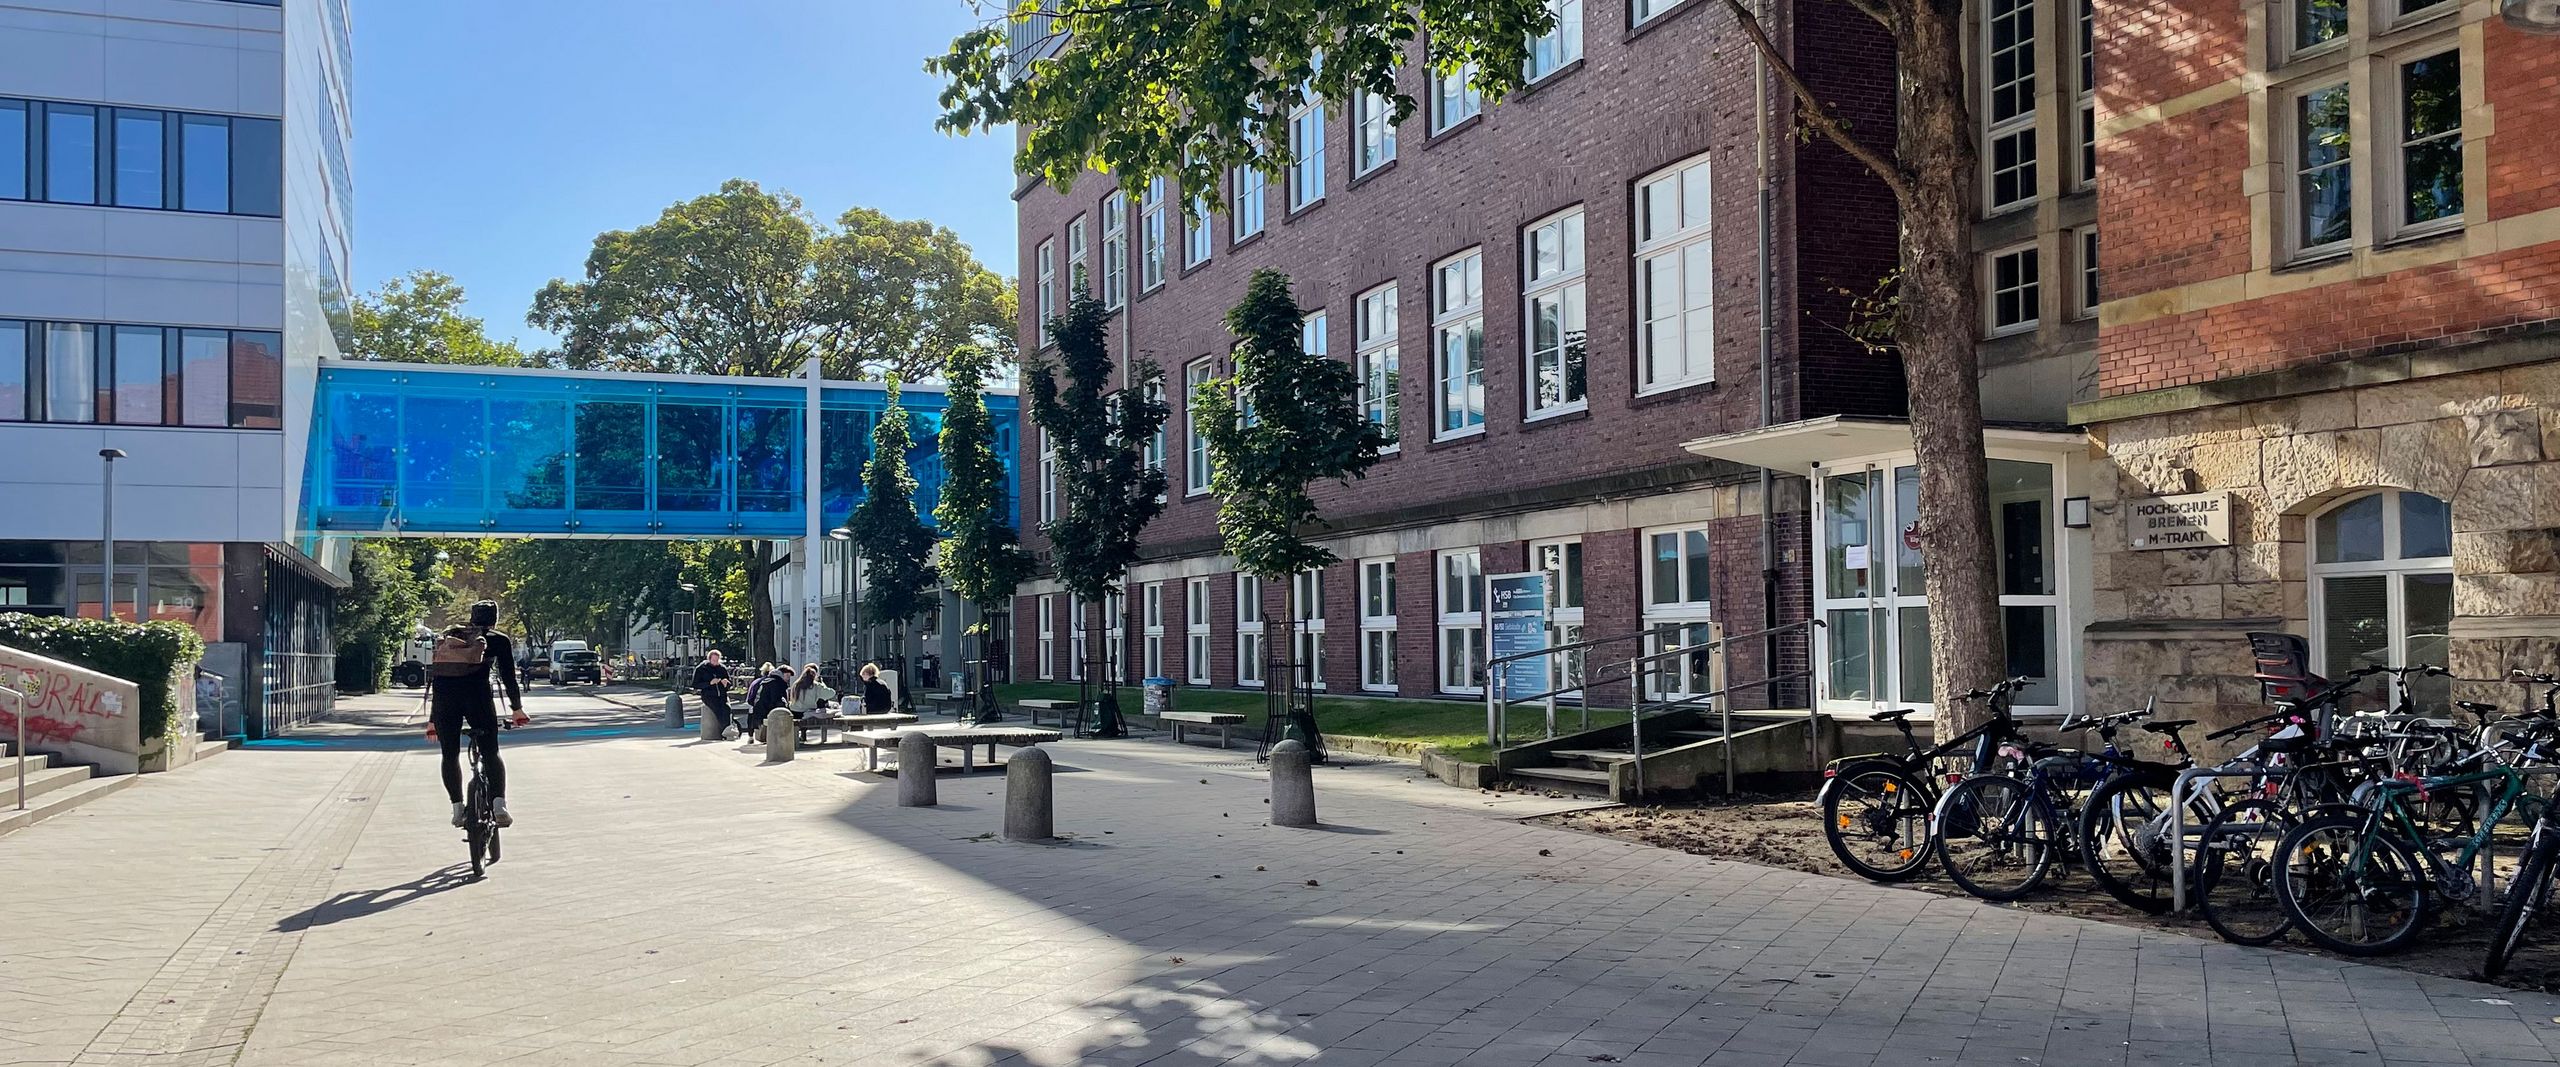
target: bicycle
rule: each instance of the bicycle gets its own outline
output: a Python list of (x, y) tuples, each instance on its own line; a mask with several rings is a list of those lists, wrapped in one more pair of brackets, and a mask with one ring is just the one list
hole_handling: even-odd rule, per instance
[[(481, 754), (472, 736), (472, 729), (467, 719), (459, 728), (463, 750), (467, 753), (469, 776), (466, 791), (465, 837), (471, 866), (471, 879), (477, 881), (485, 876), (485, 867), (498, 862), (501, 856), (500, 827), (496, 818), (494, 798), (483, 767)], [(501, 730), (512, 730), (516, 725), (511, 721), (501, 719)]]
[(2002, 743), (1998, 754), (2009, 761), (2009, 767), (1965, 778), (1942, 795), (1930, 819), (1930, 843), (1950, 878), (1969, 893), (1985, 900), (2014, 901), (2039, 888), (2051, 873), (2057, 856), (2075, 853), (2079, 841), (2060, 828), (2079, 825), (2079, 801), (2069, 793), (2072, 789), (2096, 790), (2122, 774), (2138, 773), (2137, 761), (2114, 746), (2113, 735), (2123, 715), (2065, 723), (2072, 730), (2099, 728), (2104, 748), (2093, 754), (2022, 739)]
[[(2191, 719), (2140, 723), (2140, 729), (2160, 737), (2173, 762), (2135, 760), (2088, 794), (2082, 806), (2076, 837), (2082, 865), (2095, 884), (2125, 905), (2143, 913), (2157, 915), (2168, 911), (2172, 873), (2169, 863), (2167, 800), (2180, 773), (2195, 763), (2181, 731), (2195, 722)], [(2154, 705), (2148, 703), (2143, 711), (2115, 716), (2096, 722), (2112, 748), (2114, 728), (2149, 717)], [(2210, 818), (2209, 801), (2193, 811)]]
[(1826, 768), (1817, 801), (1827, 842), (1844, 866), (1863, 877), (1888, 884), (1915, 878), (1934, 857), (1928, 839), (1928, 820), (1941, 795), (1937, 762), (1971, 750), (1973, 774), (1988, 769), (2000, 745), (2019, 738), (2008, 708), (2012, 696), (2029, 681), (2022, 676), (1960, 695), (1960, 701), (1987, 703), (1991, 717), (1985, 722), (1943, 743), (1923, 748), (1910, 721), (1914, 708), (1875, 712), (1871, 720), (1889, 723), (1899, 731), (1907, 749), (1906, 753), (1870, 753), (1833, 760)]
[[(2556, 872), (2560, 872), (2560, 822), (2555, 822), (2552, 805), (2546, 802), (2535, 822), (2492, 929), (2482, 967), (2483, 978), (2498, 978), (2521, 946), (2525, 928), (2549, 905)], [(2483, 715), (2484, 735), (2495, 733), (2498, 744), (2519, 746), (2508, 750), (2520, 759), (2536, 756), (2536, 745), (2553, 731), (2555, 719), (2560, 719), (2560, 709), (2555, 709), (2555, 699), (2560, 697), (2560, 676), (2516, 670), (2509, 675), (2523, 684), (2543, 686), (2541, 707), (2528, 721), (2532, 732), (2523, 736), (2508, 734)]]

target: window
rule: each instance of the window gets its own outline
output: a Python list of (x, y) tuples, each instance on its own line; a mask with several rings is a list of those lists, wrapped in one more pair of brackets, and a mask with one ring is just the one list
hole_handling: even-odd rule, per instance
[(1196, 416), (1198, 398), (1203, 394), (1212, 378), (1211, 362), (1205, 358), (1190, 362), (1185, 368), (1185, 429), (1187, 445), (1186, 480), (1186, 495), (1196, 495), (1207, 492), (1212, 481), (1213, 465), (1207, 437), (1202, 433)]
[(2446, 0), (2387, 0), (2385, 8), (2389, 25), (2394, 28), (2451, 10), (2455, 7)]
[[(2333, 678), (2367, 665), (2445, 665), (2449, 650), (2448, 634), (2453, 614), (2453, 568), (2450, 509), (2444, 501), (2417, 492), (2385, 491), (2354, 498), (2318, 516), (2313, 523), (2310, 608), (2314, 621), (2314, 657), (2323, 673)], [(2445, 711), (2451, 694), (2449, 678), (2416, 678), (2411, 693), (2424, 711)]]
[(1990, 0), (1985, 19), (1985, 77), (1986, 161), (1990, 169), (1988, 207), (1995, 211), (2032, 201), (2036, 194), (2036, 55), (2035, 0)]
[(2095, 183), (2097, 174), (2095, 102), (2096, 86), (2094, 63), (2094, 0), (2078, 0), (2078, 41), (2079, 75), (2077, 112), (2080, 168), (2077, 177), (2077, 186), (2083, 189)]
[(1991, 336), (1998, 336), (2032, 330), (2038, 325), (2040, 308), (2038, 249), (2032, 245), (1992, 253), (1988, 258), (1991, 273), (1988, 282)]
[(44, 108), (45, 181), (46, 199), (54, 203), (92, 204), (97, 202), (97, 108), (49, 103)]
[[(1584, 616), (1583, 545), (1579, 538), (1532, 543), (1530, 550), (1531, 569), (1546, 576), (1549, 607), (1548, 642), (1552, 649), (1582, 641)], [(1549, 664), (1548, 688), (1561, 691), (1578, 690), (1584, 678), (1584, 654), (1579, 649), (1546, 657)]]
[(1088, 656), (1086, 638), (1087, 624), (1085, 603), (1071, 594), (1067, 599), (1069, 640), (1068, 647), (1067, 680), (1078, 681), (1083, 679), (1085, 666)]
[(23, 421), (40, 415), (33, 409), (34, 363), (29, 342), (30, 332), (27, 322), (0, 319), (0, 422)]
[[(1354, 100), (1354, 121), (1358, 143), (1356, 174), (1365, 174), (1396, 158), (1396, 128), (1393, 116), (1393, 104), (1385, 95), (1363, 90)], [(0, 116), (0, 126), (5, 126), (5, 116)]]
[(115, 176), (113, 201), (118, 207), (161, 208), (165, 202), (166, 115), (151, 111), (117, 110), (115, 118), (114, 171)]
[(2078, 279), (2076, 298), (2077, 318), (2091, 318), (2097, 315), (2101, 299), (2100, 294), (2098, 248), (2098, 230), (2094, 227), (2087, 227), (2076, 232)]
[(1432, 132), (1439, 134), (1482, 111), (1482, 94), (1472, 83), (1476, 72), (1475, 64), (1469, 62), (1447, 71), (1435, 67), (1432, 73), (1432, 104), (1431, 108)]
[(1266, 650), (1264, 643), (1264, 619), (1260, 578), (1242, 573), (1235, 575), (1237, 630), (1237, 677), (1239, 686), (1258, 687), (1265, 683)]
[(1037, 677), (1046, 680), (1054, 678), (1055, 644), (1055, 599), (1051, 594), (1038, 597), (1037, 640)]
[(29, 136), (31, 129), (29, 104), (23, 101), (0, 99), (0, 199), (25, 200), (29, 195)]
[(1359, 578), (1361, 646), (1361, 689), (1380, 692), (1394, 692), (1397, 688), (1397, 643), (1398, 625), (1394, 558), (1359, 560)]
[(1321, 357), (1329, 355), (1328, 326), (1328, 315), (1320, 309), (1303, 313), (1301, 325), (1301, 341), (1302, 351), (1309, 355)]
[(1116, 589), (1107, 592), (1103, 609), (1103, 618), (1105, 637), (1101, 662), (1102, 670), (1100, 677), (1119, 685), (1125, 677), (1128, 660), (1126, 634), (1127, 613), (1124, 593)]
[(170, 377), (165, 330), (158, 327), (118, 326), (113, 329), (112, 422), (128, 425), (159, 425), (170, 421), (165, 408), (164, 385)]
[[(1169, 450), (1169, 432), (1165, 424), (1160, 421), (1143, 454), (1143, 461), (1147, 468), (1162, 471), (1166, 466)], [(1160, 405), (1165, 404), (1165, 387), (1160, 376), (1155, 376), (1145, 387), (1144, 394), (1150, 402)]]
[(1639, 25), (1679, 5), (1684, 0), (1631, 0), (1630, 9), (1631, 22)]
[(1326, 689), (1324, 636), (1326, 632), (1323, 572), (1318, 569), (1300, 573), (1292, 578), (1292, 640), (1295, 646), (1294, 661), (1302, 672), (1303, 689)]
[(1586, 407), (1587, 380), (1585, 363), (1584, 214), (1579, 208), (1531, 225), (1523, 239), (1523, 273), (1527, 325), (1528, 416), (1533, 419)]
[(1038, 246), (1036, 257), (1036, 283), (1035, 324), (1039, 345), (1045, 348), (1053, 343), (1049, 322), (1057, 314), (1056, 287), (1056, 251), (1054, 239), (1044, 239)]
[(1040, 432), (1041, 446), (1039, 456), (1039, 517), (1042, 522), (1052, 522), (1058, 518), (1058, 471), (1056, 443), (1049, 433), (1044, 430)]
[(1248, 166), (1231, 169), (1229, 179), (1233, 206), (1231, 210), (1232, 228), (1231, 242), (1238, 242), (1262, 232), (1265, 224), (1265, 199), (1266, 177), (1261, 171)]
[(2351, 237), (2353, 212), (2351, 186), (2350, 136), (2348, 126), (2349, 86), (2343, 81), (2307, 90), (2293, 100), (2293, 221), (2296, 253), (2306, 255), (2342, 250)]
[(220, 117), (191, 115), (184, 118), (181, 139), (181, 192), (184, 209), (192, 211), (226, 212), (230, 209), (231, 191), (229, 156), (231, 132), (229, 120)]
[(1068, 281), (1071, 290), (1083, 290), (1089, 283), (1087, 256), (1088, 245), (1087, 241), (1086, 216), (1079, 214), (1069, 222), (1067, 230), (1067, 265), (1069, 273)]
[[(1645, 534), (1644, 615), (1648, 654), (1702, 645), (1711, 639), (1711, 605), (1710, 537), (1707, 529), (1694, 527), (1649, 531)], [(1657, 698), (1673, 698), (1707, 692), (1712, 688), (1704, 656), (1675, 658), (1655, 662), (1645, 671), (1647, 695)]]
[(2463, 211), (2461, 83), (2459, 54), (2448, 51), (2396, 64), (2397, 152), (2391, 177), (2397, 183), (2390, 197), (2401, 206), (2393, 223), (2397, 236), (2434, 228), (2443, 223), (2458, 222)]
[(1389, 440), (1380, 450), (1391, 453), (1400, 447), (1398, 330), (1397, 287), (1392, 283), (1360, 295), (1355, 325), (1356, 370), (1360, 378), (1360, 400), (1365, 416), (1385, 429)]
[(1164, 676), (1165, 629), (1163, 607), (1163, 582), (1145, 584), (1142, 589), (1143, 678), (1152, 679)]
[(1326, 195), (1325, 160), (1325, 138), (1326, 108), (1316, 97), (1312, 85), (1301, 85), (1301, 93), (1307, 102), (1290, 113), (1290, 147), (1292, 159), (1289, 175), (1289, 203), (1292, 210), (1303, 208), (1320, 200)]
[(1128, 256), (1127, 215), (1128, 201), (1125, 195), (1115, 192), (1105, 197), (1102, 203), (1102, 299), (1106, 307), (1117, 310), (1126, 303), (1126, 275)]
[(2290, 0), (2292, 15), (2291, 51), (2298, 55), (2307, 53), (2331, 42), (2344, 39), (2348, 30), (2348, 0)]
[(1582, 0), (1547, 0), (1547, 6), (1555, 16), (1555, 26), (1545, 35), (1531, 40), (1525, 67), (1526, 80), (1535, 82), (1582, 58)]
[(189, 426), (227, 426), (229, 411), (229, 333), (221, 330), (186, 329), (180, 332), (180, 382), (182, 423)]
[(1185, 626), (1186, 644), (1186, 683), (1203, 687), (1211, 684), (1211, 664), (1210, 579), (1198, 578), (1187, 581)]
[(99, 327), (86, 325), (53, 323), (45, 325), (45, 356), (43, 364), (43, 385), (45, 392), (44, 421), (87, 423), (97, 420), (97, 368)]
[(148, 326), (0, 321), (0, 422), (26, 419), (38, 421), (274, 429), (281, 426), (281, 336), (271, 333)]
[(1435, 265), (1433, 292), (1434, 359), (1438, 416), (1434, 438), (1447, 438), (1481, 432), (1484, 422), (1482, 282), (1482, 250), (1473, 250)]
[(1645, 178), (1636, 188), (1636, 274), (1639, 323), (1640, 392), (1661, 390), (1714, 379), (1712, 201), (1709, 162), (1703, 155)]
[(1210, 195), (1193, 197), (1189, 202), (1189, 211), (1184, 223), (1185, 243), (1184, 266), (1196, 267), (1209, 261), (1213, 256), (1214, 236), (1211, 226), (1215, 204), (1214, 190)]
[(232, 388), (231, 425), (238, 428), (277, 429), (282, 427), (282, 342), (280, 334), (237, 331), (230, 332), (230, 365), (228, 373)]
[(1446, 694), (1483, 694), (1481, 674), (1486, 656), (1483, 604), (1484, 587), (1479, 549), (1444, 551), (1438, 555), (1438, 640), (1440, 655), (1439, 689)]
[(1166, 251), (1169, 233), (1165, 178), (1159, 177), (1150, 180), (1145, 190), (1141, 211), (1140, 254), (1142, 291), (1152, 291), (1164, 284)]

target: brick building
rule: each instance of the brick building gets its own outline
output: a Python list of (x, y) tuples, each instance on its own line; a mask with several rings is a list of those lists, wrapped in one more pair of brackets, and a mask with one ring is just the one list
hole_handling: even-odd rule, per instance
[[(1235, 574), (1219, 545), (1204, 444), (1190, 431), (1184, 385), (1226, 373), (1224, 316), (1257, 268), (1285, 271), (1306, 313), (1306, 343), (1355, 365), (1365, 411), (1394, 430), (1397, 447), (1360, 483), (1317, 489), (1341, 563), (1310, 579), (1321, 616), (1309, 621), (1319, 680), (1331, 692), (1464, 697), (1482, 692), (1482, 574), (1540, 569), (1559, 574), (1558, 639), (1687, 631), (1713, 619), (1737, 633), (1804, 618), (1812, 606), (1806, 482), (1682, 450), (1691, 438), (1825, 418), (1895, 419), (1903, 410), (1899, 365), (1849, 340), (1846, 292), (1869, 290), (1893, 263), (1892, 203), (1883, 187), (1830, 145), (1798, 143), (1783, 93), (1763, 119), (1760, 77), (1722, 7), (1707, 0), (1559, 0), (1562, 28), (1537, 46), (1532, 86), (1486, 105), (1409, 55), (1402, 88), (1425, 106), (1399, 125), (1374, 100), (1328, 101), (1274, 122), (1302, 160), (1283, 174), (1234, 173), (1216, 190), (1123, 189), (1097, 173), (1064, 192), (1032, 180), (1019, 189), (1023, 348), (1042, 348), (1039, 323), (1081, 279), (1118, 309), (1111, 344), (1165, 369), (1173, 414), (1161, 445), (1170, 498), (1119, 605), (1077, 605), (1045, 578), (1025, 588), (1014, 613), (1014, 677), (1072, 679), (1089, 642), (1125, 642), (1126, 674), (1215, 687), (1263, 685), (1286, 628), (1281, 590)], [(1889, 43), (1852, 8), (1808, 0), (1780, 8), (1804, 73), (1865, 128), (1889, 128), (1892, 86)], [(1042, 436), (1026, 426), (1022, 526), (1035, 551), (1051, 505)], [(1736, 649), (1733, 678), (1756, 679), (1771, 667), (1759, 647)], [(1203, 198), (1211, 213), (1187, 226), (1176, 197)], [(1802, 642), (1776, 649), (1780, 670), (1802, 668)]]
[(2421, 685), (2419, 699), (2515, 701), (2515, 689), (2494, 682), (2511, 667), (2552, 670), (2560, 645), (2560, 223), (2560, 42), (2503, 25), (2491, 5), (2444, 0), (2201, 0), (2172, 7), (2107, 3), (2098, 12), (2100, 202), (2108, 239), (2097, 396), (2072, 409), (2093, 440), (2093, 585), (2085, 647), (2093, 698), (2111, 705), (2158, 695), (2204, 717), (2233, 717), (2259, 702), (2243, 632), (2284, 629), (2308, 638), (2314, 669), (2333, 674), (2367, 663), (2448, 663), (2463, 681)]

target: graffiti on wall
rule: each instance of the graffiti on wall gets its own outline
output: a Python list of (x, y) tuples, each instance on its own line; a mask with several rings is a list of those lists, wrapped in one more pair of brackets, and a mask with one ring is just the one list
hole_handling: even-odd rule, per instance
[(14, 736), (23, 713), (25, 735), (31, 745), (53, 745), (70, 742), (112, 746), (117, 735), (115, 727), (129, 712), (123, 694), (108, 686), (83, 677), (36, 667), (12, 670), (0, 669), (0, 675), (23, 696), (15, 701), (0, 695), (0, 735)]

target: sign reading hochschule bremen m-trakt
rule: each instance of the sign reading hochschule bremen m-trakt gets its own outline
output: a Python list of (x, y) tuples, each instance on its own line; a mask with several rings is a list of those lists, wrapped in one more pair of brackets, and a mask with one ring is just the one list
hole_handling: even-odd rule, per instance
[(2133, 499), (2127, 502), (2127, 522), (2131, 549), (2146, 550), (2219, 547), (2230, 544), (2231, 494), (2225, 491), (2195, 494)]

